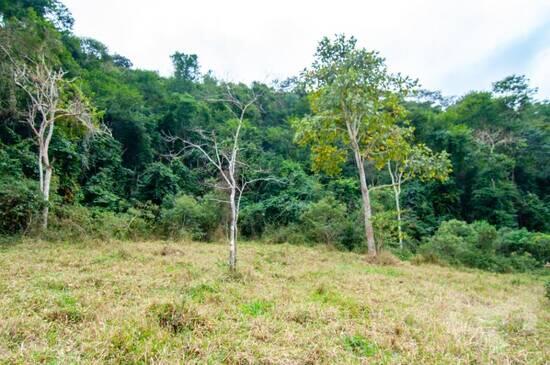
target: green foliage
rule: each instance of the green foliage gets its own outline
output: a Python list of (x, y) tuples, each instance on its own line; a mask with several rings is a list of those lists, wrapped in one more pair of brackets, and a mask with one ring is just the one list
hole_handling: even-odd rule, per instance
[(373, 226), (375, 233), (377, 241), (377, 250), (388, 249), (394, 249), (398, 248), (399, 236), (398, 238), (397, 223), (395, 217), (395, 210), (387, 210), (385, 211), (381, 211), (375, 214), (373, 218)]
[(294, 120), (293, 125), (296, 131), (296, 141), (303, 145), (311, 145), (311, 154), (313, 169), (333, 175), (341, 172), (341, 165), (346, 161), (347, 149), (357, 150), (362, 156), (373, 160), (379, 168), (385, 165), (386, 160), (377, 158), (393, 141), (390, 136), (397, 123), (405, 118), (406, 112), (401, 101), (409, 93), (415, 82), (398, 74), (394, 75), (388, 72), (383, 58), (376, 52), (356, 47), (356, 38), (339, 35), (335, 39), (323, 38), (319, 44), (312, 67), (304, 72), (303, 77), (310, 92), (309, 100), (314, 115)]
[(334, 197), (328, 196), (309, 206), (301, 216), (302, 225), (307, 238), (314, 242), (322, 242), (326, 244), (334, 244), (340, 241), (343, 235), (346, 223), (346, 207), (342, 203), (338, 203)]
[(280, 244), (280, 243), (303, 244), (309, 242), (309, 238), (305, 235), (300, 224), (290, 224), (285, 226), (267, 226), (264, 233), (262, 237), (266, 242)]
[[(363, 224), (357, 170), (350, 160), (351, 141), (346, 122), (359, 124), (357, 146), (363, 160), (369, 186), (391, 184), (387, 161), (393, 171), (409, 182), (402, 187), (403, 225), (406, 251), (423, 253), (425, 258), (500, 271), (536, 268), (550, 260), (548, 239), (550, 216), (550, 166), (547, 162), (550, 151), (550, 103), (536, 100), (526, 77), (515, 74), (495, 83), (492, 91), (472, 92), (454, 100), (428, 90), (412, 96), (415, 82), (388, 71), (381, 54), (358, 47), (354, 37), (337, 36), (320, 40), (313, 64), (300, 77), (272, 86), (259, 83), (233, 85), (237, 96), (257, 94), (259, 104), (247, 113), (241, 152), (248, 162), (257, 163), (281, 181), (252, 184), (242, 201), (239, 233), (244, 237), (277, 242), (306, 243), (330, 243), (342, 249), (364, 250)], [(56, 0), (0, 1), (0, 13), (3, 19), (0, 43), (10, 49), (16, 62), (43, 53), (48, 67), (67, 71), (67, 80), (79, 80), (74, 84), (66, 84), (64, 102), (81, 98), (113, 133), (83, 138), (82, 128), (68, 120), (58, 120), (50, 151), (54, 169), (50, 229), (45, 238), (75, 240), (85, 236), (128, 239), (152, 235), (210, 240), (226, 218), (226, 208), (214, 200), (226, 200), (225, 196), (213, 195), (212, 185), (218, 184), (219, 174), (205, 166), (199, 155), (167, 140), (166, 136), (187, 136), (200, 130), (215, 131), (221, 139), (232, 130), (234, 113), (222, 104), (205, 101), (223, 94), (226, 86), (210, 74), (200, 75), (197, 55), (176, 52), (172, 57), (175, 71), (173, 77), (163, 77), (152, 71), (132, 69), (130, 59), (111, 53), (99, 40), (78, 37), (70, 32), (70, 13)], [(33, 233), (32, 224), (44, 204), (36, 187), (38, 183), (37, 150), (28, 127), (19, 120), (28, 107), (27, 97), (14, 85), (11, 61), (0, 51), (0, 230), (1, 234)], [(395, 204), (390, 189), (371, 191), (375, 235), (379, 248), (397, 249), (398, 245)], [(465, 226), (452, 220), (474, 222)], [(180, 152), (178, 161), (169, 157)]]
[(143, 201), (150, 201), (155, 204), (161, 204), (163, 200), (166, 196), (174, 195), (180, 190), (178, 185), (179, 179), (174, 173), (170, 167), (159, 162), (155, 162), (146, 167), (138, 183), (137, 192), (138, 197)]
[(45, 204), (36, 182), (26, 179), (18, 180), (11, 178), (2, 178), (0, 181), (0, 233), (5, 234), (14, 234), (23, 233), (26, 229), (31, 227), (38, 219), (39, 212)]
[(420, 247), (420, 251), (424, 257), (434, 256), (455, 265), (463, 265), (487, 270), (503, 272), (512, 271), (526, 271), (542, 267), (547, 260), (550, 248), (548, 235), (532, 233), (525, 230), (502, 229), (498, 231), (492, 226), (485, 222), (477, 222), (470, 224), (456, 220), (451, 220), (442, 223), (437, 232)]
[(138, 237), (149, 237), (152, 233), (151, 221), (153, 214), (146, 209), (140, 209), (132, 208), (124, 213), (116, 213), (109, 211), (98, 209), (89, 209), (80, 205), (62, 205), (52, 207), (50, 219), (50, 228), (43, 238), (54, 240), (61, 240), (78, 241), (88, 237), (103, 239), (134, 239)]
[(352, 336), (344, 336), (343, 341), (344, 347), (349, 351), (353, 352), (359, 356), (366, 357), (370, 357), (375, 355), (379, 350), (376, 344), (371, 342), (363, 336), (359, 335), (354, 335)]
[(159, 223), (162, 228), (163, 234), (171, 238), (186, 237), (198, 240), (209, 240), (221, 221), (219, 206), (209, 197), (205, 197), (201, 201), (197, 201), (194, 197), (187, 195), (180, 195), (175, 197), (169, 196), (166, 198), (160, 212)]
[(516, 254), (519, 255), (529, 255), (541, 266), (550, 261), (550, 235), (548, 234), (536, 232), (530, 232), (525, 229), (515, 230), (508, 228), (504, 228), (499, 231), (498, 246), (497, 250), (499, 254), (508, 255)]
[(241, 311), (243, 314), (255, 317), (267, 314), (271, 311), (273, 307), (273, 303), (269, 301), (263, 300), (256, 300), (249, 303), (245, 304), (241, 306)]

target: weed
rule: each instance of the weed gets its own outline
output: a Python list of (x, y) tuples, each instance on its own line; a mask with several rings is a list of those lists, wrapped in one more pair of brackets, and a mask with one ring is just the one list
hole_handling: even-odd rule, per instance
[(176, 305), (172, 303), (165, 303), (163, 304), (153, 304), (148, 309), (148, 314), (156, 319), (161, 327), (168, 329), (175, 334), (185, 331), (196, 331), (203, 330), (208, 328), (208, 322), (194, 309), (185, 304)]
[(219, 289), (217, 287), (204, 283), (203, 283), (196, 286), (191, 287), (187, 292), (190, 297), (194, 300), (200, 303), (204, 303), (209, 296), (213, 294), (219, 293)]
[(359, 304), (355, 299), (344, 296), (337, 292), (329, 289), (326, 286), (322, 285), (316, 288), (311, 295), (311, 298), (315, 301), (331, 306), (337, 307), (342, 312), (354, 318), (359, 317), (367, 318), (370, 310), (367, 306)]
[(370, 357), (375, 355), (378, 351), (378, 347), (375, 343), (371, 342), (364, 337), (360, 335), (355, 335), (351, 336), (344, 336), (343, 341), (344, 347), (345, 349), (354, 353), (359, 356), (364, 357)]
[(64, 324), (77, 323), (84, 319), (84, 315), (81, 308), (79, 304), (75, 298), (69, 294), (63, 293), (58, 297), (57, 301), (57, 307), (55, 310), (51, 311), (46, 314), (46, 318), (50, 321), (64, 323)]
[(245, 304), (241, 306), (241, 312), (246, 315), (249, 315), (253, 317), (264, 315), (270, 312), (274, 306), (272, 302), (264, 300), (255, 300), (255, 301)]

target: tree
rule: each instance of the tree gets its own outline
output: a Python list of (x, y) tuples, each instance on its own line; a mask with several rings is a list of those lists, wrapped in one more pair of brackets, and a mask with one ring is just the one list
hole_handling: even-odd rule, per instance
[(248, 164), (243, 163), (240, 157), (240, 140), (247, 113), (257, 101), (258, 97), (253, 93), (243, 97), (237, 95), (230, 85), (226, 85), (225, 95), (220, 98), (210, 99), (210, 101), (223, 104), (232, 114), (234, 118), (227, 122), (234, 130), (225, 138), (219, 140), (217, 135), (213, 130), (208, 134), (202, 130), (194, 130), (200, 142), (178, 136), (167, 135), (165, 139), (170, 142), (178, 142), (183, 145), (183, 149), (172, 156), (178, 157), (186, 148), (198, 151), (219, 174), (222, 182), (215, 187), (224, 190), (229, 190), (228, 200), (223, 202), (230, 204), (229, 251), (229, 267), (231, 271), (236, 271), (237, 255), (237, 246), (238, 224), (242, 194), (250, 184), (260, 180), (265, 180), (269, 178), (248, 179), (243, 170), (249, 168)]
[(376, 256), (376, 246), (372, 222), (372, 212), (365, 166), (366, 162), (373, 162), (380, 169), (386, 164), (379, 156), (387, 148), (386, 139), (395, 124), (405, 118), (406, 111), (402, 103), (403, 99), (415, 85), (415, 81), (403, 76), (390, 74), (386, 68), (384, 59), (376, 52), (356, 47), (356, 38), (341, 35), (332, 40), (325, 38), (319, 43), (312, 66), (304, 72), (303, 77), (308, 90), (311, 107), (314, 114), (295, 121), (296, 138), (299, 143), (312, 145), (311, 149), (314, 169), (323, 170), (330, 174), (339, 173), (341, 164), (346, 160), (347, 150), (352, 152), (358, 173), (361, 191), (364, 219), (364, 225), (369, 255)]
[(531, 98), (537, 92), (537, 88), (529, 88), (529, 80), (523, 75), (510, 75), (499, 81), (493, 83), (493, 92), (500, 97), (501, 101), (510, 109), (516, 112), (524, 110), (527, 105), (531, 103)]
[(68, 8), (59, 0), (0, 0), (0, 14), (8, 18), (13, 17), (22, 18), (26, 16), (30, 8), (39, 15), (48, 19), (59, 29), (67, 31), (71, 29), (74, 23), (74, 20)]
[(56, 122), (76, 122), (87, 131), (97, 131), (98, 129), (94, 123), (95, 117), (95, 112), (84, 95), (73, 80), (64, 79), (65, 74), (64, 70), (54, 70), (46, 62), (43, 56), (38, 61), (32, 61), (31, 65), (14, 63), (13, 74), (15, 84), (26, 94), (29, 102), (27, 111), (24, 115), (24, 121), (30, 128), (38, 146), (38, 154), (39, 186), (45, 203), (42, 213), (42, 228), (46, 230), (48, 223), (49, 201), (51, 180), (53, 172), (53, 162), (50, 158), (49, 148)]
[(446, 181), (453, 168), (446, 152), (434, 153), (430, 148), (423, 144), (413, 145), (408, 140), (412, 135), (412, 129), (406, 128), (399, 128), (398, 138), (394, 138), (393, 148), (388, 157), (387, 166), (391, 181), (391, 186), (393, 190), (395, 202), (397, 218), (398, 237), (400, 248), (403, 248), (402, 215), (400, 201), (400, 197), (402, 189), (402, 184), (413, 179), (418, 179), (423, 181), (432, 180)]
[(175, 70), (174, 75), (176, 79), (190, 82), (196, 80), (199, 74), (199, 70), (198, 59), (197, 55), (193, 54), (187, 54), (180, 52), (175, 52), (171, 57)]

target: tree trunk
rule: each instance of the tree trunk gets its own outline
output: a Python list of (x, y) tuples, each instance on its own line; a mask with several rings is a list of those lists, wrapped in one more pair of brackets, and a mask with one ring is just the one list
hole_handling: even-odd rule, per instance
[(237, 217), (236, 194), (236, 190), (234, 186), (232, 186), (230, 196), (231, 217), (230, 228), (230, 244), (229, 265), (230, 271), (236, 271), (237, 251), (236, 243), (237, 237)]
[(52, 174), (52, 168), (50, 164), (46, 164), (43, 168), (44, 172), (43, 183), (43, 188), (42, 192), (45, 203), (42, 213), (42, 227), (45, 231), (48, 225), (49, 203), (49, 196)]
[(400, 191), (394, 188), (395, 196), (395, 200), (397, 216), (398, 230), (398, 234), (400, 249), (403, 249), (403, 239), (402, 226), (401, 219), (400, 198)]
[(43, 209), (41, 215), (42, 216), (41, 223), (42, 230), (46, 230), (48, 225), (49, 203), (49, 196), (52, 174), (52, 167), (49, 162), (48, 149), (43, 139), (39, 139), (39, 155), (38, 159), (39, 179), (39, 186), (45, 205)]
[(364, 214), (364, 226), (367, 242), (368, 254), (371, 256), (377, 256), (376, 246), (373, 227), (372, 224), (372, 212), (371, 208), (369, 192), (364, 169), (364, 165), (363, 160), (357, 148), (354, 148), (354, 155), (359, 174), (363, 208)]

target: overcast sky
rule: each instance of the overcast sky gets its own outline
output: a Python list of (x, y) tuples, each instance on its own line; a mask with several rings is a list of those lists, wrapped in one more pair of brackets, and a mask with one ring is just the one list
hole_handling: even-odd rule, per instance
[(172, 73), (169, 55), (176, 51), (198, 54), (201, 71), (213, 70), (218, 77), (242, 81), (282, 79), (296, 74), (311, 63), (316, 44), (323, 36), (343, 33), (356, 36), (361, 46), (380, 51), (391, 69), (418, 78), (425, 88), (439, 90), (448, 95), (458, 95), (473, 89), (489, 89), (492, 83), (512, 73), (526, 74), (540, 91), (539, 96), (550, 99), (550, 0), (331, 0), (195, 0), (191, 1), (161, 0), (152, 1), (132, 0), (63, 0), (75, 18), (74, 30), (77, 35), (95, 38), (108, 46), (110, 51), (130, 58), (135, 67), (159, 71), (164, 76)]

